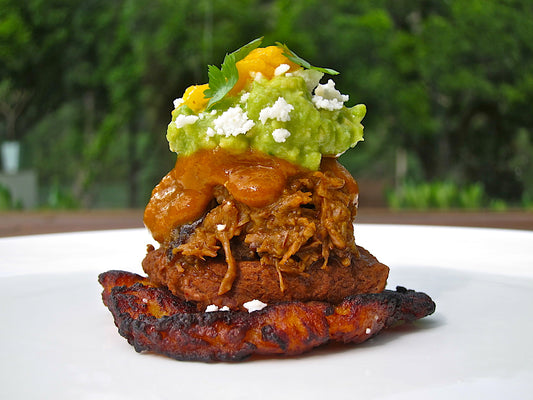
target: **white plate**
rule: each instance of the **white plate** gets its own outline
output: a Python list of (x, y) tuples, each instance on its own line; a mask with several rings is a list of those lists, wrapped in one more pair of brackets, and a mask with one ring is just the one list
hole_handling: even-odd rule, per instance
[(400, 285), (428, 293), (437, 303), (437, 313), (413, 324), (389, 330), (362, 345), (321, 348), (301, 357), (263, 359), (233, 364), (208, 364), (176, 361), (152, 354), (139, 354), (118, 334), (110, 314), (101, 301), (97, 275), (104, 270), (117, 269), (141, 272), (140, 262), (150, 238), (143, 229), (43, 235), (0, 239), (0, 292), (1, 328), (0, 399), (207, 399), (238, 399), (287, 398), (295, 399), (352, 398), (368, 399), (531, 398), (533, 391), (533, 253), (533, 232), (489, 229), (377, 225), (356, 225), (356, 240), (391, 268), (389, 287)]

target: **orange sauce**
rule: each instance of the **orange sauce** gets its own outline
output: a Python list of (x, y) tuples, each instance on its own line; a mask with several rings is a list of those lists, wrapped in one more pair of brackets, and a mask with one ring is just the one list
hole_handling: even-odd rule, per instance
[(224, 185), (237, 201), (252, 207), (263, 207), (275, 201), (281, 194), (288, 178), (305, 170), (287, 161), (252, 150), (237, 154), (218, 148), (210, 150), (201, 150), (190, 156), (178, 158), (174, 168), (168, 173), (154, 189), (150, 200), (144, 212), (144, 223), (158, 242), (163, 243), (169, 240), (172, 230), (179, 225), (192, 222), (201, 217), (206, 210), (213, 197), (213, 190), (216, 185)]

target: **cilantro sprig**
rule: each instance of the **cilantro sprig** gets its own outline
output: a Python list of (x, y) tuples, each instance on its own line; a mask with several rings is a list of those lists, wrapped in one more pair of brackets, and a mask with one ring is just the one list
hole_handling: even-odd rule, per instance
[(283, 50), (283, 55), (296, 64), (306, 69), (311, 69), (319, 71), (326, 74), (333, 75), (337, 75), (340, 73), (337, 71), (329, 68), (317, 67), (312, 65), (307, 61), (303, 59), (297, 55), (284, 44), (276, 41), (276, 45)]
[(239, 77), (236, 63), (246, 57), (251, 51), (260, 46), (264, 37), (261, 37), (254, 40), (235, 51), (226, 55), (220, 69), (214, 65), (209, 65), (208, 70), (209, 88), (204, 91), (204, 96), (209, 99), (206, 109), (209, 110), (214, 105), (224, 98), (231, 90), (237, 82)]

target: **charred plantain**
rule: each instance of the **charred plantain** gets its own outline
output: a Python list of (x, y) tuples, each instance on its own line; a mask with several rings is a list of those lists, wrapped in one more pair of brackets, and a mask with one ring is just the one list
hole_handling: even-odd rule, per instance
[(393, 324), (417, 320), (433, 313), (436, 304), (426, 294), (398, 287), (396, 291), (386, 290), (380, 293), (350, 296), (337, 305), (317, 301), (305, 302), (294, 301), (270, 305), (262, 310), (251, 313), (238, 311), (196, 312), (196, 306), (179, 299), (164, 288), (154, 286), (148, 279), (136, 274), (122, 271), (111, 271), (100, 274), (99, 281), (104, 288), (103, 301), (111, 312), (121, 335), (139, 352), (146, 351), (162, 354), (175, 359), (206, 362), (221, 361), (238, 361), (253, 355), (298, 355), (330, 341), (361, 343)]

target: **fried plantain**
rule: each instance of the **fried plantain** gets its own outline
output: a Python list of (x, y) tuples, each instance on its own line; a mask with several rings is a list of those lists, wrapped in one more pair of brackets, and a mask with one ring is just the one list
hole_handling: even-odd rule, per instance
[(183, 301), (164, 288), (155, 286), (146, 278), (126, 271), (109, 271), (99, 275), (99, 281), (104, 289), (102, 295), (104, 303), (110, 310), (121, 335), (139, 352), (147, 351), (165, 355), (178, 360), (211, 362), (216, 361), (238, 361), (253, 355), (298, 355), (330, 341), (360, 343), (374, 336), (384, 329), (396, 323), (413, 321), (432, 314), (436, 305), (426, 294), (399, 287), (395, 291), (387, 290), (380, 293), (349, 296), (337, 305), (316, 301), (304, 302), (296, 301), (273, 304), (255, 312), (235, 311), (197, 312), (194, 304)]

